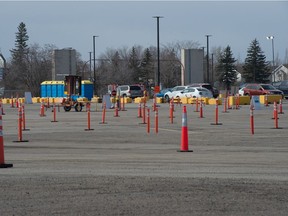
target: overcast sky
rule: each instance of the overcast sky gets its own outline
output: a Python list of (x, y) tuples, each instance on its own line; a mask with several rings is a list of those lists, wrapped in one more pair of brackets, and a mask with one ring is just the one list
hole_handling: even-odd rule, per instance
[(72, 47), (82, 54), (82, 60), (89, 60), (89, 52), (93, 50), (93, 35), (100, 35), (96, 40), (96, 57), (110, 48), (118, 49), (126, 46), (130, 48), (134, 45), (140, 45), (144, 47), (157, 46), (157, 23), (153, 16), (164, 16), (160, 20), (160, 46), (175, 42), (191, 40), (200, 43), (200, 46), (206, 46), (206, 34), (212, 35), (209, 39), (209, 48), (230, 46), (235, 58), (244, 61), (249, 45), (253, 39), (257, 39), (268, 61), (272, 60), (272, 40), (266, 40), (266, 36), (274, 35), (274, 47), (275, 59), (278, 55), (281, 60), (284, 60), (285, 52), (288, 47), (288, 1), (161, 1), (28, 1), (0, 1), (0, 18), (1, 22), (0, 51), (8, 60), (10, 56), (10, 50), (15, 46), (15, 33), (20, 22), (25, 22), (29, 37), (29, 44), (37, 43), (41, 45), (48, 44), (53, 44), (60, 48)]

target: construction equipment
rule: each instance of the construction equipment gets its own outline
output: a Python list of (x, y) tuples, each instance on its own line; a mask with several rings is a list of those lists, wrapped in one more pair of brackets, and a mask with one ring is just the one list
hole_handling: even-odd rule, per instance
[(74, 107), (75, 111), (78, 112), (82, 111), (82, 106), (83, 108), (84, 104), (85, 103), (78, 101), (79, 97), (81, 94), (81, 76), (69, 75), (70, 76), (65, 76), (64, 87), (65, 95), (66, 93), (67, 97), (63, 99), (61, 104), (66, 112), (71, 110), (72, 107)]

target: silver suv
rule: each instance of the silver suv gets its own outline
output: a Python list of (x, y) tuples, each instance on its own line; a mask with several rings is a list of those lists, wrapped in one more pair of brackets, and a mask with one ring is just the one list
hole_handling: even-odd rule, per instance
[(143, 92), (142, 88), (138, 85), (122, 85), (117, 87), (117, 95), (121, 97), (129, 97), (133, 99), (139, 97), (143, 97)]

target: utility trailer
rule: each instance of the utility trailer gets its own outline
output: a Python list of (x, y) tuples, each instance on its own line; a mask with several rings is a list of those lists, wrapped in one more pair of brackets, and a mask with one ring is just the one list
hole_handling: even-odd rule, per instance
[(63, 99), (61, 104), (66, 112), (70, 111), (73, 107), (74, 108), (76, 112), (81, 112), (84, 105), (84, 102), (79, 102), (78, 99), (81, 94), (81, 76), (69, 75), (70, 76), (65, 76), (64, 85), (64, 90), (67, 97)]

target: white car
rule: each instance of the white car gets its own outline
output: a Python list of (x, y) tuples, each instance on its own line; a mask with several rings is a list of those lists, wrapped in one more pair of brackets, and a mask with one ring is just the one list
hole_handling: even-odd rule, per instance
[(172, 97), (175, 98), (175, 95), (179, 92), (189, 87), (187, 86), (176, 86), (172, 88), (171, 91), (166, 92), (164, 95), (164, 98), (168, 103)]
[(190, 87), (176, 93), (175, 98), (182, 98), (186, 97), (191, 98), (198, 98), (202, 97), (213, 98), (213, 95), (210, 90), (207, 89), (202, 87)]
[(241, 96), (244, 96), (244, 88), (246, 87), (243, 87), (238, 90), (238, 94)]

